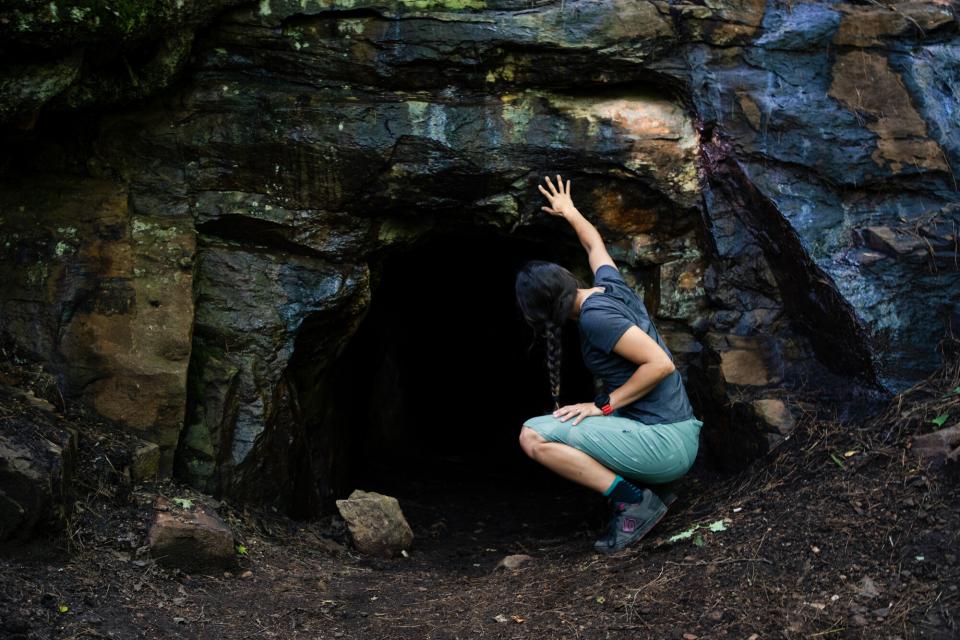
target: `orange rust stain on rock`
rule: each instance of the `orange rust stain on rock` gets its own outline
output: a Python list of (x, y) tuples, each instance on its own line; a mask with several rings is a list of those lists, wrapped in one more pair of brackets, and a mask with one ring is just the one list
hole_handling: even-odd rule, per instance
[(838, 9), (844, 13), (834, 39), (834, 44), (864, 47), (882, 45), (882, 36), (897, 36), (914, 32), (918, 28), (925, 31), (932, 30), (949, 23), (954, 19), (946, 1), (936, 2), (925, 0), (921, 2), (908, 2), (900, 3), (893, 9), (883, 6), (865, 6), (839, 5)]
[(604, 225), (613, 230), (628, 235), (646, 232), (656, 228), (659, 216), (655, 210), (630, 205), (625, 202), (623, 196), (618, 191), (605, 187), (597, 187), (591, 193), (596, 213)]
[(751, 126), (755, 131), (760, 131), (761, 125), (761, 114), (758, 106), (754, 100), (746, 93), (739, 93), (738, 100), (741, 110)]
[(671, 6), (671, 10), (678, 12), (690, 29), (693, 37), (718, 45), (746, 44), (751, 41), (756, 34), (763, 20), (766, 6), (766, 0), (729, 0), (725, 2), (696, 3), (690, 2), (680, 2)]
[(838, 55), (833, 70), (833, 80), (828, 94), (856, 112), (868, 117), (867, 128), (878, 135), (877, 149), (871, 156), (879, 166), (888, 166), (893, 173), (899, 173), (907, 164), (925, 169), (947, 170), (943, 153), (938, 144), (927, 137), (926, 124), (915, 109), (899, 75), (891, 70), (884, 56), (873, 52), (854, 51)]
[(700, 286), (701, 280), (698, 273), (689, 271), (687, 271), (680, 274), (677, 284), (679, 288), (686, 290), (693, 290)]

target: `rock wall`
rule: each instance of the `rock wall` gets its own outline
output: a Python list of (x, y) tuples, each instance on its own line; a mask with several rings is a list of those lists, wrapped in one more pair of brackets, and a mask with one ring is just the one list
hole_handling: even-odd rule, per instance
[[(10, 285), (0, 295), (2, 338), (57, 370), (66, 393), (86, 398), (97, 410), (142, 431), (163, 448), (163, 467), (210, 491), (289, 506), (290, 492), (306, 489), (318, 504), (329, 492), (335, 436), (305, 428), (304, 407), (329, 413), (327, 431), (336, 431), (335, 397), (321, 402), (324, 372), (349, 340), (370, 299), (380, 256), (438, 232), (483, 227), (508, 235), (544, 231), (557, 222), (542, 219), (535, 184), (547, 170), (572, 177), (578, 204), (596, 224), (655, 314), (708, 424), (704, 434), (717, 462), (737, 467), (781, 440), (796, 421), (784, 399), (814, 394), (828, 411), (845, 411), (909, 384), (936, 365), (936, 341), (960, 314), (957, 245), (957, 85), (960, 51), (955, 8), (948, 3), (728, 2), (441, 0), (264, 1), (257, 3), (150, 3), (125, 31), (111, 18), (89, 23), (82, 3), (0, 9), (4, 41), (0, 210), (0, 272)], [(314, 367), (311, 399), (290, 378), (290, 362), (306, 353)]]

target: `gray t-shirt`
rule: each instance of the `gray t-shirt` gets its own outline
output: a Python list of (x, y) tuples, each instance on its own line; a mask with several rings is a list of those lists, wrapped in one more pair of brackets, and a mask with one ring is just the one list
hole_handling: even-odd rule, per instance
[[(629, 328), (635, 325), (648, 334), (672, 358), (670, 353), (650, 318), (641, 299), (626, 283), (616, 268), (603, 264), (595, 273), (595, 286), (602, 286), (606, 290), (588, 296), (581, 306), (579, 322), (582, 355), (587, 368), (597, 377), (602, 379), (605, 392), (609, 393), (623, 384), (637, 369), (638, 365), (613, 352), (614, 346)], [(643, 397), (628, 405), (618, 408), (615, 413), (647, 424), (671, 423), (683, 421), (694, 417), (679, 371), (674, 371)]]

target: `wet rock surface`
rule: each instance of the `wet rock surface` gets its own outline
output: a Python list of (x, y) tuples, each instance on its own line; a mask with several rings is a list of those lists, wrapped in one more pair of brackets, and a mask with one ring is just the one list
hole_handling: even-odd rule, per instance
[[(324, 377), (354, 332), (373, 296), (383, 256), (454, 230), (488, 229), (506, 237), (560, 237), (553, 221), (543, 219), (534, 185), (547, 170), (572, 178), (578, 206), (594, 221), (667, 336), (705, 424), (703, 438), (721, 466), (743, 466), (789, 430), (752, 403), (786, 391), (810, 393), (831, 411), (850, 413), (925, 376), (937, 363), (936, 342), (960, 311), (955, 170), (960, 154), (955, 118), (960, 59), (955, 9), (937, 2), (849, 3), (555, 2), (530, 7), (512, 2), (379, 2), (317, 5), (271, 0), (229, 8), (229, 3), (152, 3), (150, 13), (83, 20), (84, 6), (39, 4), (0, 14), (12, 62), (1, 69), (3, 138), (0, 189), (0, 323), (5, 338), (56, 368), (64, 390), (159, 445), (161, 474), (176, 473), (202, 489), (291, 508), (281, 497), (301, 492), (308, 511), (339, 490), (335, 399)], [(119, 74), (116, 55), (94, 54), (116, 40), (137, 53)], [(305, 407), (323, 406), (322, 420), (307, 421)]]

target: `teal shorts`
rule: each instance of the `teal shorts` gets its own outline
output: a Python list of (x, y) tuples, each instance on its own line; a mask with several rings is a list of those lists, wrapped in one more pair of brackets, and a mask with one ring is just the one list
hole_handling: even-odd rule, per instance
[(649, 484), (660, 484), (670, 482), (684, 475), (693, 464), (698, 450), (701, 421), (693, 418), (681, 422), (665, 424), (646, 424), (621, 416), (589, 416), (573, 427), (574, 417), (564, 422), (548, 414), (529, 419), (523, 424), (535, 431), (548, 441), (562, 443), (584, 452), (612, 471), (626, 478)]

